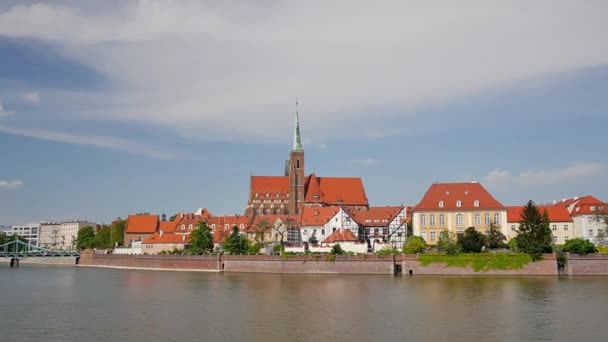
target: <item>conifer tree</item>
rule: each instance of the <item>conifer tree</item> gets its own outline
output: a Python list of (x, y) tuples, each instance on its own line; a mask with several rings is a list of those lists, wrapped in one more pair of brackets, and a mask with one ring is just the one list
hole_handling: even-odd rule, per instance
[(213, 236), (210, 229), (205, 222), (201, 221), (197, 224), (197, 229), (193, 231), (190, 236), (190, 241), (187, 250), (188, 253), (198, 255), (212, 252), (214, 247), (213, 242)]
[(546, 210), (541, 214), (534, 202), (530, 199), (522, 209), (517, 238), (517, 243), (519, 250), (530, 255), (534, 261), (540, 260), (542, 257), (542, 253), (546, 253), (551, 252), (551, 247), (552, 239), (548, 214)]

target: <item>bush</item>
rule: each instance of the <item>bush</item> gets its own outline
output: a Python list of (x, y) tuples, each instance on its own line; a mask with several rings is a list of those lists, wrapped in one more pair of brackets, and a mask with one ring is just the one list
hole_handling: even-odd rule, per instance
[(341, 247), (339, 243), (337, 244), (335, 244), (332, 248), (330, 254), (335, 255), (343, 255), (345, 252)]
[(437, 245), (437, 250), (445, 253), (451, 255), (457, 254), (461, 251), (461, 247), (456, 240), (456, 234), (452, 232), (445, 230), (441, 231)]
[(563, 251), (567, 252), (580, 254), (595, 253), (596, 249), (595, 245), (589, 241), (580, 238), (575, 238), (568, 241), (564, 244)]
[(516, 237), (508, 241), (507, 245), (508, 245), (509, 250), (515, 253), (519, 252), (518, 242)]
[(532, 262), (532, 258), (528, 254), (522, 253), (477, 253), (473, 254), (444, 255), (440, 254), (431, 254), (421, 255), (418, 260), (423, 267), (433, 263), (445, 263), (447, 267), (470, 267), (476, 272), (485, 272), (489, 270), (511, 270), (520, 269), (530, 262)]
[(389, 246), (385, 246), (385, 247), (378, 251), (376, 253), (377, 256), (381, 256), (398, 255), (402, 253), (397, 249), (397, 248)]
[(473, 227), (468, 227), (465, 231), (461, 238), (458, 241), (461, 246), (463, 253), (480, 253), (485, 245), (485, 237), (482, 233), (478, 231)]
[(408, 254), (416, 254), (424, 252), (424, 251), (427, 247), (427, 246), (423, 238), (419, 236), (412, 236), (408, 237), (403, 247), (403, 253)]
[(260, 254), (261, 248), (259, 244), (257, 243), (255, 243), (248, 248), (247, 253), (247, 254), (251, 255), (255, 255)]
[(274, 245), (272, 249), (273, 250), (273, 254), (281, 254), (285, 249), (285, 245), (281, 244), (276, 244), (278, 245)]

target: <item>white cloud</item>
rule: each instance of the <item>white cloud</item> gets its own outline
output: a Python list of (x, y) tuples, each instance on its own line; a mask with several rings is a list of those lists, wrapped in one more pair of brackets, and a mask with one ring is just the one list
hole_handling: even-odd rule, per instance
[(0, 189), (15, 189), (20, 188), (22, 187), (24, 183), (22, 181), (18, 180), (0, 180)]
[(57, 142), (72, 144), (89, 145), (109, 149), (121, 151), (144, 156), (150, 158), (164, 160), (171, 160), (186, 159), (185, 155), (157, 146), (149, 145), (135, 141), (119, 138), (106, 136), (88, 135), (72, 134), (42, 130), (36, 130), (15, 128), (4, 126), (0, 126), (0, 132), (16, 135)]
[(354, 158), (356, 159), (352, 159), (348, 162), (361, 166), (368, 167), (375, 166), (380, 164), (380, 160), (373, 158)]
[(28, 102), (30, 103), (34, 103), (35, 104), (40, 103), (41, 99), (39, 93), (33, 92), (29, 92), (25, 94), (24, 93), (23, 99)]
[(11, 111), (6, 111), (3, 106), (1, 100), (0, 101), (0, 117), (7, 117), (15, 115), (15, 112)]
[[(113, 89), (100, 92), (95, 105), (81, 115), (91, 118), (168, 126), (189, 138), (200, 136), (201, 129), (209, 129), (204, 136), (210, 139), (248, 139), (252, 137), (275, 138), (289, 132), (294, 97), (299, 96), (304, 130), (316, 140), (331, 141), (350, 138), (349, 134), (336, 134), (336, 130), (352, 129), (371, 139), (394, 134), (386, 118), (422, 106), (512, 81), (606, 63), (608, 59), (608, 44), (603, 44), (608, 26), (603, 14), (608, 11), (608, 2), (527, 1), (496, 3), (473, 1), (467, 6), (451, 1), (422, 5), (404, 1), (387, 2), (380, 6), (374, 3), (345, 1), (325, 2), (215, 2), (142, 0), (137, 2), (110, 3), (111, 9), (87, 9), (58, 4), (15, 5), (0, 13), (0, 36), (41, 39), (67, 57), (81, 62), (108, 78)], [(105, 103), (117, 104), (110, 111), (103, 107)]]
[(493, 170), (483, 177), (483, 182), (491, 187), (502, 189), (510, 185), (521, 185), (525, 186), (536, 185), (552, 185), (575, 180), (599, 176), (605, 174), (607, 168), (604, 164), (597, 162), (577, 162), (568, 166), (544, 170), (529, 170), (521, 172), (514, 176), (508, 170), (496, 169)]

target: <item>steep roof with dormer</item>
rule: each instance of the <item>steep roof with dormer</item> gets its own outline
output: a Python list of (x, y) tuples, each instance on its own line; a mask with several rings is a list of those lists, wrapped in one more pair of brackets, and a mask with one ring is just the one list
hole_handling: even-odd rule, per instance
[(377, 227), (388, 226), (393, 220), (405, 207), (397, 206), (388, 206), (384, 207), (370, 207), (369, 210), (352, 211), (348, 211), (358, 224), (368, 227)]
[(340, 207), (304, 207), (300, 220), (300, 226), (322, 226), (328, 223), (341, 209)]
[(158, 215), (129, 215), (127, 219), (126, 225), (125, 232), (130, 234), (133, 233), (153, 233), (157, 231), (159, 223), (159, 219)]
[(413, 211), (446, 211), (469, 210), (505, 210), (505, 207), (499, 202), (478, 182), (469, 182), (465, 183), (435, 183), (431, 185), (420, 202), (413, 208)]

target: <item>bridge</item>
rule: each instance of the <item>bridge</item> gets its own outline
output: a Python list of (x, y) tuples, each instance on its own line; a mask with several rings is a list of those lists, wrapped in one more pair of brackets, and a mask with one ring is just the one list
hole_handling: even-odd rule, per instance
[(24, 242), (18, 239), (13, 240), (0, 246), (0, 258), (11, 258), (11, 267), (19, 267), (19, 258), (32, 257), (79, 257), (80, 254), (78, 250), (64, 251), (66, 250), (53, 250), (40, 247)]

